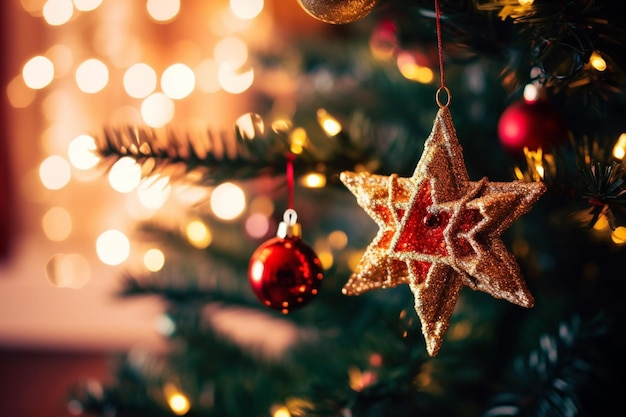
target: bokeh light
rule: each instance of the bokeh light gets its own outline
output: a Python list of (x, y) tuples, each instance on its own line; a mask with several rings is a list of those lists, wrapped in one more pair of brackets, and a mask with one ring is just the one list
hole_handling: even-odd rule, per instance
[(93, 58), (85, 61), (79, 65), (76, 71), (76, 83), (81, 91), (92, 94), (100, 91), (108, 84), (109, 78), (109, 71), (106, 65), (98, 59)]
[(312, 172), (314, 173), (309, 173), (303, 176), (300, 181), (302, 185), (308, 188), (322, 188), (326, 186), (327, 181), (326, 176), (320, 173)]
[(71, 164), (77, 169), (86, 170), (90, 169), (97, 165), (100, 159), (95, 152), (97, 150), (95, 139), (91, 136), (84, 134), (77, 137), (71, 141), (68, 147), (68, 156)]
[(73, 17), (74, 6), (71, 0), (47, 0), (42, 9), (44, 20), (51, 26), (58, 26), (66, 23)]
[(243, 66), (248, 59), (249, 52), (247, 44), (241, 39), (235, 36), (230, 36), (221, 39), (215, 46), (214, 51), (214, 56), (217, 62), (221, 65), (228, 65), (233, 69), (237, 69)]
[(36, 92), (32, 89), (27, 87), (22, 76), (16, 76), (9, 82), (6, 89), (7, 97), (11, 106), (15, 108), (24, 108), (29, 106), (33, 101), (36, 96)]
[(227, 92), (233, 94), (241, 94), (250, 88), (254, 81), (254, 72), (252, 68), (245, 70), (239, 70), (235, 69), (229, 64), (224, 64), (220, 66), (218, 74), (218, 80), (222, 89)]
[(156, 272), (162, 269), (164, 265), (165, 261), (165, 257), (163, 253), (160, 249), (156, 248), (151, 248), (144, 253), (143, 260), (144, 265), (148, 271), (152, 272)]
[(281, 407), (276, 407), (272, 412), (272, 417), (291, 417), (291, 415), (287, 407), (283, 406), (279, 406)]
[(342, 127), (339, 121), (337, 120), (324, 109), (318, 109), (316, 114), (318, 123), (329, 137), (332, 137), (337, 135), (342, 131)]
[(168, 67), (163, 73), (161, 77), (161, 87), (165, 95), (173, 99), (182, 99), (188, 96), (195, 89), (195, 76), (193, 71), (187, 66), (181, 63), (177, 63)]
[(594, 69), (601, 72), (606, 70), (607, 66), (606, 62), (602, 56), (598, 52), (594, 51), (591, 55), (589, 59), (589, 62)]
[(617, 159), (623, 159), (626, 154), (626, 133), (622, 133), (619, 137), (613, 149), (613, 156)]
[(82, 288), (88, 283), (91, 277), (91, 266), (89, 262), (82, 254), (75, 253), (69, 254), (56, 254), (49, 259), (46, 264), (46, 276), (50, 284), (59, 288)]
[(94, 10), (102, 4), (103, 0), (73, 0), (75, 8), (80, 11), (84, 11), (85, 12)]
[(216, 187), (211, 194), (210, 199), (210, 206), (215, 216), (223, 220), (231, 220), (240, 216), (244, 210), (246, 205), (245, 195), (242, 189), (238, 186), (229, 182), (225, 182)]
[(180, 9), (180, 0), (148, 0), (146, 4), (146, 9), (148, 13), (151, 18), (158, 22), (166, 22), (173, 19), (179, 13)]
[(130, 243), (128, 237), (120, 231), (115, 229), (110, 229), (99, 235), (96, 242), (96, 251), (99, 259), (105, 264), (113, 266), (119, 265), (127, 259), (130, 253)]
[(39, 176), (41, 181), (45, 188), (52, 190), (58, 190), (66, 186), (69, 182), (71, 178), (71, 169), (69, 163), (62, 157), (58, 155), (51, 155), (42, 162), (39, 167)]
[(141, 182), (141, 168), (132, 157), (121, 157), (110, 169), (108, 176), (108, 181), (113, 189), (121, 193), (128, 193), (134, 190)]
[(348, 241), (348, 237), (346, 233), (340, 230), (335, 230), (329, 234), (328, 238), (328, 242), (331, 248), (337, 250), (344, 249), (347, 245)]
[(57, 207), (51, 207), (44, 215), (42, 219), (42, 228), (47, 238), (52, 241), (63, 241), (69, 236), (72, 230), (72, 218), (69, 212), (64, 208), (56, 206)]
[(150, 95), (143, 100), (141, 107), (141, 114), (142, 118), (147, 125), (155, 128), (162, 127), (173, 119), (175, 110), (175, 107), (172, 99), (162, 93), (158, 92)]
[(269, 228), (270, 224), (268, 217), (260, 213), (253, 213), (246, 219), (245, 224), (245, 230), (248, 235), (253, 238), (260, 238), (264, 236), (269, 232)]
[(263, 9), (264, 5), (264, 0), (230, 0), (230, 7), (234, 15), (242, 19), (252, 19), (256, 17), (260, 14)]
[(249, 209), (253, 213), (258, 213), (262, 214), (266, 217), (270, 217), (275, 210), (275, 206), (274, 201), (270, 198), (266, 196), (261, 195), (256, 197), (251, 201)]
[(168, 396), (168, 404), (173, 413), (179, 416), (186, 415), (190, 408), (190, 403), (186, 396), (179, 392), (175, 392)]
[(151, 209), (158, 209), (162, 207), (167, 200), (171, 192), (171, 186), (169, 182), (169, 178), (167, 177), (152, 176), (143, 181), (139, 186), (137, 192), (140, 203), (145, 207)]
[(431, 83), (434, 78), (434, 73), (430, 68), (419, 63), (419, 56), (416, 56), (414, 52), (404, 51), (397, 55), (397, 65), (402, 75), (406, 78), (410, 80), (425, 84)]
[(67, 45), (61, 44), (56, 44), (51, 47), (46, 51), (46, 55), (52, 62), (54, 66), (54, 77), (58, 77), (57, 78), (65, 76), (70, 70), (73, 64), (73, 54), (71, 49)]
[(187, 225), (185, 229), (185, 233), (189, 242), (195, 247), (199, 249), (203, 249), (209, 246), (212, 241), (212, 235), (210, 230), (206, 224), (200, 220), (191, 220)]
[(40, 55), (32, 58), (26, 62), (22, 69), (22, 75), (25, 85), (32, 89), (41, 89), (50, 84), (54, 77), (54, 66), (52, 62), (49, 58)]
[(123, 80), (124, 89), (130, 97), (137, 98), (144, 98), (151, 94), (155, 90), (157, 83), (157, 76), (155, 70), (147, 64), (143, 63), (137, 63), (126, 69)]
[(215, 59), (207, 58), (200, 63), (196, 68), (195, 72), (196, 84), (198, 89), (206, 93), (214, 93), (220, 91), (221, 87), (218, 80), (219, 68), (219, 64)]

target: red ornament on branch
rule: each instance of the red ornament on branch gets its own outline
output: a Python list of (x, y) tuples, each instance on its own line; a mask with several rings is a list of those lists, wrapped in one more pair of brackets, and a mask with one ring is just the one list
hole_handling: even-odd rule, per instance
[(261, 244), (252, 255), (248, 271), (249, 281), (256, 296), (265, 305), (286, 314), (309, 303), (318, 293), (323, 277), (323, 269), (320, 261), (311, 247), (301, 239), (301, 229), (297, 221), (297, 213), (292, 209), (286, 209), (284, 216), (284, 221), (280, 223), (277, 236)]
[(563, 114), (554, 106), (546, 100), (540, 99), (535, 101), (525, 100), (513, 103), (502, 113), (498, 125), (498, 131), (500, 142), (505, 149), (515, 155), (523, 155), (523, 149), (536, 150), (540, 148), (545, 150), (565, 141), (568, 136), (568, 129)]

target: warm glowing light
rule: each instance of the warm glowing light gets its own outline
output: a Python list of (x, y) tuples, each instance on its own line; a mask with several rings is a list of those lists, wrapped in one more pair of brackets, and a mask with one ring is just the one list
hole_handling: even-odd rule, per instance
[(320, 173), (309, 173), (303, 176), (301, 180), (301, 184), (308, 188), (322, 188), (326, 186), (326, 176)]
[(33, 101), (36, 95), (35, 91), (25, 85), (23, 77), (19, 76), (15, 76), (8, 84), (6, 90), (7, 96), (11, 106), (15, 108), (24, 108), (30, 105)]
[(342, 127), (338, 120), (337, 120), (324, 109), (322, 108), (317, 110), (317, 120), (319, 124), (323, 129), (328, 136), (332, 137), (338, 135), (342, 131)]
[(518, 0), (519, 4), (522, 6), (531, 6), (534, 2), (534, 0)]
[(612, 241), (616, 244), (618, 245), (622, 245), (626, 244), (626, 227), (620, 226), (619, 226), (612, 232), (611, 237)]
[(49, 57), (53, 64), (55, 69), (54, 77), (61, 77), (65, 75), (69, 72), (72, 67), (73, 63), (73, 54), (71, 49), (67, 45), (61, 44), (56, 44), (49, 48), (46, 52), (46, 56)]
[(69, 182), (71, 178), (71, 169), (69, 164), (63, 157), (56, 155), (51, 155), (42, 162), (39, 167), (39, 173), (40, 179), (45, 188), (52, 190), (58, 190), (66, 186)]
[(324, 269), (328, 269), (331, 268), (334, 262), (334, 258), (331, 252), (323, 250), (324, 251), (318, 251), (317, 254), (320, 261)]
[(166, 336), (171, 336), (175, 332), (176, 328), (176, 324), (168, 314), (163, 314), (155, 319), (155, 326), (157, 330), (162, 334)]
[(595, 224), (593, 225), (593, 229), (597, 231), (603, 231), (609, 229), (610, 226), (607, 217), (603, 215), (602, 215), (600, 216), (599, 216)]
[(263, 119), (261, 116), (255, 113), (246, 113), (238, 118), (235, 124), (239, 133), (242, 138), (246, 139), (251, 140), (259, 136), (263, 136), (265, 132), (265, 127)]
[(622, 133), (619, 137), (613, 149), (613, 156), (617, 159), (623, 159), (626, 154), (626, 133)]
[(272, 417), (291, 417), (291, 415), (289, 411), (286, 406), (282, 406), (275, 409), (272, 414)]
[(71, 0), (48, 0), (44, 5), (42, 10), (44, 19), (49, 25), (54, 26), (58, 26), (67, 23), (72, 17), (74, 8), (73, 4)]
[(531, 103), (536, 102), (539, 98), (539, 90), (534, 84), (530, 83), (526, 84), (524, 88), (523, 95), (525, 101)]
[(264, 236), (268, 233), (270, 224), (269, 219), (264, 215), (260, 213), (252, 213), (246, 220), (245, 225), (245, 229), (248, 235), (254, 238), (260, 238)]
[(113, 189), (121, 193), (128, 193), (132, 191), (140, 184), (141, 178), (141, 167), (137, 164), (135, 160), (130, 157), (121, 157), (110, 169), (108, 176), (108, 181)]
[(125, 71), (123, 81), (124, 89), (130, 97), (137, 98), (144, 98), (151, 94), (155, 90), (157, 83), (157, 75), (154, 69), (147, 64), (143, 63), (136, 63), (130, 67)]
[(187, 398), (183, 394), (177, 393), (173, 395), (168, 399), (168, 403), (173, 412), (177, 415), (183, 415), (188, 412), (190, 408), (190, 404)]
[(242, 189), (233, 183), (228, 182), (218, 185), (212, 192), (210, 198), (210, 206), (215, 216), (223, 220), (231, 220), (236, 218), (241, 215), (245, 208), (246, 204), (245, 195)]
[(591, 55), (589, 59), (589, 62), (594, 69), (601, 72), (606, 70), (607, 66), (606, 62), (599, 53), (594, 51)]
[(92, 94), (100, 91), (108, 84), (109, 78), (109, 72), (107, 67), (101, 60), (91, 58), (85, 61), (79, 65), (76, 71), (76, 83), (81, 91)]
[(42, 219), (42, 228), (47, 238), (52, 241), (63, 241), (68, 237), (72, 230), (72, 218), (69, 212), (65, 209), (61, 207), (51, 207), (44, 215)]
[(217, 92), (221, 89), (218, 78), (219, 68), (220, 67), (218, 63), (215, 59), (207, 58), (200, 63), (196, 68), (195, 72), (196, 84), (198, 89), (206, 93), (213, 93)]
[(331, 247), (336, 250), (340, 250), (345, 248), (348, 242), (348, 238), (345, 232), (339, 230), (335, 230), (329, 234), (328, 238), (328, 242)]
[(405, 78), (410, 80), (418, 82), (422, 84), (426, 84), (431, 83), (434, 78), (433, 71), (429, 68), (420, 66), (414, 63), (406, 63), (398, 67), (401, 73)]
[(163, 73), (161, 79), (161, 87), (165, 95), (173, 99), (182, 99), (188, 96), (192, 92), (195, 87), (195, 76), (193, 71), (187, 66), (181, 63), (170, 65)]
[(158, 92), (152, 94), (145, 98), (141, 106), (141, 115), (144, 121), (148, 126), (155, 127), (162, 127), (173, 119), (175, 110), (173, 100), (162, 93)]
[(242, 19), (252, 19), (256, 17), (260, 14), (263, 9), (264, 5), (264, 0), (230, 0), (230, 7), (234, 15)]
[(234, 69), (239, 68), (245, 64), (248, 58), (248, 46), (244, 41), (237, 37), (233, 36), (229, 36), (221, 39), (214, 47), (214, 56), (217, 62), (221, 65), (227, 64)]
[(209, 246), (212, 241), (212, 235), (210, 230), (205, 223), (199, 220), (192, 220), (187, 226), (185, 231), (188, 241), (195, 247), (199, 249), (203, 249)]
[(162, 251), (156, 248), (151, 248), (144, 253), (143, 260), (144, 265), (148, 271), (156, 272), (162, 269), (164, 265), (165, 261), (165, 257)]
[(171, 190), (171, 186), (169, 183), (169, 177), (164, 177), (154, 176), (149, 178), (148, 178), (139, 185), (137, 192), (140, 203), (145, 207), (151, 209), (160, 209), (169, 197)]
[(77, 169), (86, 170), (93, 168), (99, 162), (99, 158), (95, 153), (97, 149), (95, 139), (88, 135), (84, 134), (77, 137), (71, 141), (68, 147), (68, 156), (71, 164)]
[(41, 89), (49, 85), (54, 77), (54, 66), (51, 60), (43, 56), (36, 56), (27, 61), (22, 70), (22, 75), (25, 85), (32, 89)]
[(40, 17), (43, 6), (47, 0), (20, 0), (21, 5), (24, 10), (34, 16)]
[(128, 257), (130, 253), (130, 242), (126, 235), (120, 231), (115, 229), (111, 229), (104, 232), (97, 238), (96, 245), (96, 250), (98, 257), (103, 263), (113, 266), (123, 263)]
[(292, 131), (289, 137), (290, 139), (290, 150), (292, 153), (297, 155), (302, 153), (307, 142), (307, 136), (306, 132), (304, 128), (298, 127)]
[(267, 217), (271, 216), (274, 211), (275, 206), (273, 200), (268, 197), (264, 196), (258, 196), (251, 201), (249, 208), (250, 212), (262, 214)]
[(77, 253), (71, 254), (56, 254), (49, 259), (46, 264), (46, 275), (49, 282), (54, 286), (60, 288), (83, 288), (91, 278), (91, 266), (87, 259), (83, 256)]
[(218, 74), (218, 80), (222, 89), (227, 92), (233, 94), (241, 94), (250, 88), (254, 81), (254, 72), (252, 68), (245, 71), (240, 71), (234, 70), (230, 64), (224, 64), (220, 66)]
[(408, 51), (405, 51), (398, 54), (397, 61), (397, 66), (403, 76), (408, 79), (414, 81), (424, 84), (427, 84), (433, 81), (434, 77), (433, 71), (427, 67), (419, 64), (418, 58), (415, 54)]
[(94, 10), (101, 5), (103, 0), (73, 0), (75, 8), (80, 11), (84, 11), (85, 12)]
[(180, 0), (148, 0), (146, 4), (146, 8), (149, 15), (155, 20), (159, 22), (164, 22), (168, 21), (172, 19), (179, 13), (180, 9)]

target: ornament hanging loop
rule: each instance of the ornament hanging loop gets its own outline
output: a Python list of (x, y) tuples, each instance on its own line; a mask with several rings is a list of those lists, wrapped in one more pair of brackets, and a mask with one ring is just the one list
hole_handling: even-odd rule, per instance
[(302, 234), (300, 225), (297, 221), (297, 214), (294, 209), (288, 208), (284, 213), (283, 217), (283, 221), (279, 224), (277, 232), (277, 236), (281, 238), (292, 238), (294, 237), (299, 238)]
[[(436, 101), (437, 105), (441, 108), (446, 108), (450, 105), (452, 96), (450, 91), (447, 86), (442, 86), (437, 89), (435, 96)], [(441, 101), (441, 96), (444, 90), (446, 95), (446, 99), (445, 103)]]

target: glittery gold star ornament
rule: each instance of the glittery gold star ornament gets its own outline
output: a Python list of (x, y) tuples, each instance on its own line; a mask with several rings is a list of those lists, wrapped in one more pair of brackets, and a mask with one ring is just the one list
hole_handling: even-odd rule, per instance
[(464, 285), (524, 307), (533, 307), (534, 300), (523, 279), (516, 260), (503, 243), (500, 236), (518, 217), (527, 212), (545, 190), (543, 183), (509, 182), (470, 181), (449, 109), (441, 105), (434, 121), (433, 129), (424, 146), (424, 151), (412, 177), (384, 176), (365, 173), (343, 172), (340, 179), (357, 198), (357, 202), (379, 226), (379, 231), (364, 253), (353, 274), (343, 288), (345, 295), (358, 295), (368, 290), (394, 287), (400, 284), (408, 284), (415, 298), (415, 309), (420, 319), (428, 353), (433, 357), (438, 353), (461, 289)]

